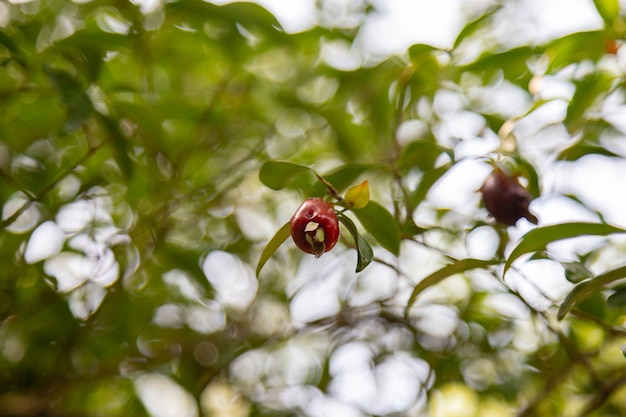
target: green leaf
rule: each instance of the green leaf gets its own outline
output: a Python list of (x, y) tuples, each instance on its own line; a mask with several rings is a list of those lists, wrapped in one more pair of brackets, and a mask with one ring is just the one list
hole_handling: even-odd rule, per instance
[(455, 40), (453, 45), (453, 49), (456, 49), (461, 44), (463, 40), (470, 36), (480, 29), (485, 27), (485, 22), (493, 16), (496, 12), (502, 8), (502, 6), (498, 5), (487, 11), (476, 19), (470, 22), (464, 26), (457, 36)]
[(156, 111), (152, 108), (146, 105), (122, 101), (116, 101), (113, 105), (119, 118), (126, 117), (133, 121), (143, 133), (145, 137), (152, 144), (157, 144), (159, 150), (168, 155), (177, 151), (177, 146), (170, 139), (166, 132), (163, 128), (161, 123), (161, 119)]
[(469, 270), (478, 268), (482, 268), (499, 263), (499, 260), (483, 260), (470, 258), (468, 259), (458, 260), (432, 273), (419, 282), (414, 288), (411, 294), (405, 309), (405, 317), (416, 301), (419, 294), (428, 288), (439, 283), (449, 276)]
[(108, 116), (97, 113), (109, 134), (109, 139), (113, 148), (113, 155), (121, 171), (126, 178), (131, 178), (133, 166), (127, 149), (128, 143), (122, 134), (116, 121), (116, 120)]
[(352, 211), (363, 226), (377, 241), (385, 249), (397, 256), (399, 254), (401, 237), (399, 227), (396, 221), (389, 211), (381, 205), (374, 201), (370, 201), (368, 205), (361, 209), (356, 209)]
[(535, 50), (529, 46), (522, 46), (495, 54), (491, 53), (482, 56), (474, 62), (463, 67), (461, 70), (475, 72), (488, 77), (495, 71), (502, 71), (506, 79), (526, 89), (532, 76), (532, 74), (528, 67), (528, 61), (535, 54)]
[(408, 51), (409, 57), (411, 61), (419, 63), (425, 60), (430, 58), (432, 52), (436, 50), (436, 48), (430, 45), (424, 44), (415, 44), (410, 47)]
[(592, 272), (582, 264), (579, 262), (561, 262), (563, 268), (564, 266), (565, 276), (567, 280), (573, 283), (578, 283), (588, 278), (593, 276), (593, 272)]
[(63, 103), (66, 107), (68, 111), (68, 117), (72, 122), (79, 123), (85, 121), (92, 113), (94, 109), (91, 101), (78, 79), (72, 74), (67, 71), (48, 66), (44, 66), (44, 71), (58, 89)]
[(618, 16), (619, 12), (619, 4), (618, 0), (594, 0), (594, 4), (598, 12), (605, 22), (606, 26), (610, 28), (612, 27), (615, 20)]
[(428, 171), (424, 173), (419, 184), (415, 190), (411, 195), (411, 202), (414, 207), (417, 207), (421, 202), (425, 200), (429, 191), (436, 182), (452, 167), (453, 163), (451, 162), (442, 166)]
[(166, 8), (168, 15), (173, 14), (189, 19), (191, 17), (204, 21), (213, 21), (217, 20), (223, 22), (239, 23), (250, 28), (256, 28), (261, 29), (267, 34), (276, 34), (283, 33), (280, 24), (274, 15), (262, 6), (251, 2), (236, 2), (223, 5), (215, 5), (204, 1), (184, 0), (186, 1), (168, 2)]
[(354, 240), (357, 251), (357, 260), (356, 273), (360, 272), (366, 268), (371, 262), (373, 258), (373, 251), (371, 247), (367, 242), (358, 232), (357, 228), (353, 221), (348, 217), (341, 213), (338, 213), (338, 220), (348, 229)]
[(220, 6), (216, 9), (220, 15), (227, 16), (237, 21), (247, 25), (262, 26), (266, 28), (276, 29), (280, 29), (280, 24), (274, 15), (262, 6), (252, 2), (236, 2)]
[(262, 166), (259, 173), (259, 178), (262, 183), (273, 190), (279, 190), (286, 187), (296, 176), (308, 171), (313, 172), (312, 168), (304, 165), (285, 161), (267, 161)]
[[(407, 81), (411, 97), (433, 97), (439, 86), (440, 82), (440, 75), (441, 67), (439, 62), (436, 57), (432, 52), (436, 49), (429, 45), (417, 44), (410, 47), (409, 52), (409, 56), (413, 65), (410, 70), (406, 69), (404, 73), (400, 78), (400, 85)], [(405, 103), (396, 103), (396, 106), (403, 106)], [(410, 75), (410, 79), (406, 80), (407, 75)]]
[(618, 157), (620, 156), (603, 147), (589, 143), (586, 143), (586, 141), (582, 140), (563, 150), (558, 154), (557, 159), (567, 161), (575, 161), (585, 156), (590, 154), (594, 154), (606, 156), (611, 157)]
[(573, 33), (557, 39), (549, 43), (546, 48), (546, 53), (550, 59), (549, 72), (555, 72), (571, 64), (586, 60), (596, 61), (605, 55), (605, 44), (607, 36), (604, 30), (598, 31), (590, 31)]
[(452, 159), (453, 155), (452, 151), (439, 145), (435, 142), (430, 140), (418, 140), (408, 144), (403, 150), (398, 161), (398, 169), (402, 172), (407, 172), (413, 168), (418, 168), (420, 171), (425, 172), (433, 169), (437, 159), (442, 153), (446, 152)]
[(291, 235), (290, 222), (288, 222), (280, 228), (270, 240), (265, 247), (261, 255), (256, 268), (256, 276), (258, 277), (262, 269), (265, 264), (274, 253)]
[(505, 263), (503, 275), (508, 271), (514, 261), (524, 254), (545, 249), (548, 244), (555, 241), (587, 235), (606, 236), (615, 233), (626, 233), (626, 229), (621, 228), (607, 224), (597, 223), (577, 223), (566, 223), (535, 228), (522, 237), (520, 241), (511, 253)]
[(622, 308), (626, 306), (626, 288), (623, 284), (617, 287), (619, 288), (615, 288), (615, 292), (607, 298), (607, 306), (614, 308)]
[(516, 173), (520, 175), (528, 180), (528, 185), (527, 189), (534, 198), (539, 197), (540, 194), (539, 177), (533, 165), (524, 159), (520, 158), (516, 158), (515, 161), (517, 165)]
[(575, 287), (566, 297), (560, 307), (557, 314), (557, 319), (561, 321), (576, 304), (581, 302), (588, 297), (604, 289), (611, 284), (626, 277), (626, 266), (622, 266), (622, 267), (609, 271), (597, 276), (593, 279), (582, 282)]
[[(356, 156), (366, 154), (372, 152), (377, 139), (374, 130), (369, 126), (362, 124), (355, 124), (346, 114), (334, 109), (322, 113), (332, 128), (336, 135), (336, 145), (347, 161), (353, 161), (357, 159)], [(364, 77), (363, 80), (368, 79)]]
[(9, 35), (3, 31), (0, 31), (0, 44), (2, 45), (13, 54), (16, 56), (20, 56), (20, 49), (17, 42)]
[(80, 56), (87, 64), (88, 71), (85, 71), (85, 75), (89, 75), (89, 81), (97, 82), (100, 71), (105, 63), (104, 56), (114, 50), (120, 50), (129, 47), (129, 40), (127, 35), (110, 33), (92, 28), (77, 31), (70, 36), (56, 42), (55, 45), (61, 50), (66, 50), (70, 53), (76, 53), (76, 49), (80, 51)]
[(606, 74), (598, 73), (594, 73), (577, 83), (576, 90), (569, 104), (564, 122), (569, 132), (573, 134), (578, 132), (585, 124), (587, 120), (586, 113), (589, 108), (600, 98), (606, 96), (610, 91), (611, 85), (613, 82), (613, 77)]

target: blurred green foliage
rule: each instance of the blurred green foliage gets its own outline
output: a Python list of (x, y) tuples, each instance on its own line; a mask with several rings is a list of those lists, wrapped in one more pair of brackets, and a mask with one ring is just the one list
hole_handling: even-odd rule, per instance
[[(161, 2), (35, 0), (0, 3), (0, 265), (0, 416), (272, 416), (276, 415), (615, 416), (626, 414), (626, 363), (619, 347), (625, 338), (622, 228), (604, 223), (601, 210), (596, 223), (565, 222), (538, 228), (515, 238), (487, 217), (476, 196), (458, 207), (439, 207), (428, 198), (451, 172), (468, 161), (492, 160), (512, 166), (538, 198), (547, 160), (576, 164), (588, 156), (623, 157), (610, 139), (625, 137), (601, 109), (610, 99), (625, 97), (620, 46), (625, 28), (617, 0), (594, 1), (605, 28), (569, 34), (540, 44), (511, 45), (490, 35), (509, 1), (470, 16), (449, 50), (418, 43), (403, 55), (361, 62), (353, 70), (338, 69), (326, 56), (337, 45), (355, 48), (359, 29), (375, 9), (369, 2), (352, 2), (357, 27), (321, 23), (300, 33), (286, 33), (273, 15), (257, 4), (239, 2), (220, 6), (197, 0)], [(336, 250), (313, 262), (289, 244), (286, 222), (302, 197), (327, 195), (330, 183), (339, 194), (364, 179), (369, 181), (373, 200), (363, 208), (341, 214), (344, 235)], [(537, 134), (558, 124), (566, 134), (555, 148), (541, 148), (544, 159), (532, 158), (533, 141), (516, 127), (557, 100), (565, 105), (561, 120), (536, 125)], [(558, 298), (546, 293), (519, 265), (548, 261), (565, 291)], [(601, 236), (601, 243), (567, 260), (552, 255), (549, 244), (588, 235)], [(378, 392), (344, 390), (353, 370), (375, 379)], [(568, 97), (546, 96), (540, 84), (558, 78), (572, 90)], [(481, 122), (477, 130), (448, 133), (443, 127), (469, 116)], [(480, 232), (480, 247), (495, 247), (484, 259), (467, 252), (468, 242)], [(517, 96), (503, 104), (493, 98), (500, 87)], [(470, 142), (487, 144), (483, 153), (463, 153)], [(319, 1), (316, 13), (333, 13), (325, 1)], [(260, 257), (265, 267), (257, 279), (253, 269)], [(310, 316), (301, 305), (326, 308)]]

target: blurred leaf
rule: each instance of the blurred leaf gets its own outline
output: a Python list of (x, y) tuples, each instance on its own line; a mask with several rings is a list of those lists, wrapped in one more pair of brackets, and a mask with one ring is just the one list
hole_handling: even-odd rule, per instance
[(576, 83), (576, 90), (568, 106), (566, 117), (564, 121), (565, 125), (570, 133), (574, 134), (580, 130), (586, 123), (586, 112), (598, 99), (607, 95), (610, 91), (611, 84), (613, 83), (613, 77), (602, 73), (597, 72), (590, 75), (584, 79)]
[(612, 28), (616, 18), (618, 17), (619, 11), (619, 0), (594, 0), (594, 4), (598, 12), (605, 22), (606, 28)]
[(346, 159), (351, 162), (356, 162), (357, 156), (366, 155), (373, 152), (377, 141), (375, 136), (375, 132), (371, 127), (364, 124), (357, 124), (346, 114), (334, 110), (323, 113), (336, 135), (336, 145)]
[(545, 249), (548, 244), (559, 240), (588, 235), (605, 236), (616, 233), (626, 233), (626, 230), (615, 226), (599, 223), (565, 223), (535, 228), (523, 236), (516, 247), (512, 251), (505, 263), (503, 274), (504, 276), (514, 261), (524, 254)]
[(594, 275), (593, 273), (580, 262), (561, 262), (564, 268), (565, 276), (567, 280), (573, 283), (578, 283)]
[(437, 144), (436, 141), (426, 140), (417, 140), (404, 147), (398, 161), (398, 169), (402, 172), (407, 172), (413, 168), (418, 168), (420, 171), (425, 172), (432, 170), (438, 157), (445, 151), (452, 159), (453, 155), (452, 151)]
[(365, 207), (370, 201), (370, 197), (369, 182), (366, 180), (362, 182), (362, 183), (348, 189), (345, 195), (344, 199), (349, 209), (360, 209)]
[(228, 17), (245, 25), (261, 26), (267, 29), (272, 29), (276, 30), (281, 28), (280, 24), (274, 15), (262, 6), (256, 3), (241, 1), (243, 2), (235, 2), (219, 6), (213, 11), (213, 16)]
[(280, 24), (274, 15), (262, 6), (258, 4), (249, 2), (236, 2), (223, 5), (217, 5), (198, 0), (185, 0), (181, 1), (168, 2), (167, 7), (167, 11), (171, 13), (176, 13), (188, 18), (191, 17), (206, 21), (221, 20), (226, 21), (237, 22), (247, 26), (262, 28), (266, 30), (276, 31), (281, 29)]
[(557, 156), (557, 160), (571, 161), (575, 161), (585, 156), (590, 154), (594, 154), (606, 156), (611, 157), (620, 157), (618, 155), (605, 148), (601, 146), (590, 143), (587, 143), (584, 139), (579, 141), (571, 146), (567, 148), (562, 150)]
[(312, 168), (299, 164), (286, 161), (267, 161), (260, 167), (259, 178), (262, 183), (273, 190), (279, 190), (284, 188), (298, 175), (305, 172), (313, 172)]
[(413, 62), (420, 63), (426, 59), (429, 59), (431, 56), (431, 52), (437, 50), (436, 48), (430, 45), (424, 44), (415, 44), (410, 47), (408, 51), (409, 57)]
[(588, 297), (604, 289), (611, 284), (626, 277), (626, 266), (625, 266), (606, 272), (591, 279), (580, 283), (567, 295), (560, 307), (557, 314), (557, 319), (562, 320), (573, 307), (584, 300)]
[(368, 205), (361, 209), (356, 209), (352, 211), (363, 226), (377, 241), (381, 246), (397, 256), (400, 249), (400, 231), (397, 222), (388, 210), (378, 203), (374, 201), (370, 201)]
[[(439, 87), (440, 64), (436, 57), (432, 52), (438, 50), (429, 45), (417, 44), (410, 47), (409, 54), (412, 64), (410, 71), (405, 70), (403, 74), (399, 79), (402, 81), (408, 74), (411, 74), (408, 85), (413, 100), (417, 100), (426, 96), (432, 97)], [(405, 103), (397, 103), (397, 105), (403, 106)]]
[(261, 255), (257, 264), (256, 271), (256, 276), (258, 277), (263, 267), (266, 263), (280, 246), (291, 236), (290, 222), (288, 222), (280, 228), (270, 240), (265, 247)]
[(103, 51), (110, 50), (113, 48), (120, 48), (129, 46), (129, 37), (125, 35), (106, 32), (92, 28), (87, 28), (89, 29), (78, 30), (71, 35), (56, 42), (56, 46), (64, 48), (69, 47), (90, 48), (99, 49)]
[(626, 306), (626, 286), (621, 285), (616, 288), (614, 293), (610, 295), (607, 299), (607, 306), (614, 308), (622, 308)]
[(554, 40), (547, 45), (546, 49), (546, 53), (550, 59), (550, 63), (548, 68), (550, 72), (555, 72), (571, 64), (586, 60), (596, 61), (605, 55), (605, 43), (607, 35), (604, 31), (589, 31), (585, 32), (577, 32)]
[(479, 58), (473, 63), (460, 67), (464, 71), (476, 72), (484, 76), (489, 76), (496, 71), (502, 71), (505, 78), (513, 83), (521, 86), (526, 89), (531, 78), (532, 74), (528, 66), (528, 60), (536, 54), (535, 49), (529, 46), (521, 46), (507, 51), (496, 53), (487, 53)]
[(407, 236), (414, 236), (423, 233), (426, 229), (420, 227), (416, 225), (412, 218), (410, 218), (403, 226), (401, 232), (402, 235)]
[(0, 30), (0, 44), (2, 45), (10, 51), (13, 55), (18, 56), (20, 55), (20, 50), (18, 45), (11, 36), (6, 33), (2, 30)]
[(341, 213), (338, 213), (338, 220), (348, 229), (354, 240), (357, 251), (357, 260), (356, 273), (360, 272), (366, 268), (371, 262), (373, 258), (373, 251), (371, 247), (367, 242), (359, 233), (357, 228), (353, 221), (348, 217)]
[(76, 55), (80, 54), (80, 58), (87, 62), (90, 80), (97, 81), (100, 70), (105, 61), (105, 55), (116, 49), (132, 46), (132, 39), (125, 35), (105, 32), (93, 29), (85, 29), (74, 32), (71, 36), (62, 39), (56, 42), (56, 47), (60, 50)]
[(422, 176), (418, 186), (415, 190), (411, 195), (411, 202), (414, 207), (416, 207), (422, 202), (426, 199), (428, 193), (434, 184), (452, 167), (453, 163), (451, 162), (442, 166), (425, 172)]
[(601, 292), (597, 292), (592, 294), (577, 304), (577, 309), (584, 313), (597, 318), (602, 319), (605, 317), (607, 304), (605, 297)]
[(528, 186), (526, 187), (532, 196), (536, 198), (540, 196), (539, 177), (533, 165), (529, 162), (521, 157), (517, 157), (515, 161), (517, 165), (515, 174), (519, 174), (528, 180)]
[(479, 268), (484, 268), (501, 262), (497, 260), (483, 260), (470, 258), (468, 259), (458, 260), (432, 273), (420, 281), (414, 288), (412, 292), (405, 308), (405, 316), (407, 316), (411, 308), (414, 304), (421, 293), (428, 288), (439, 283), (448, 277), (469, 270)]
[(153, 147), (157, 144), (157, 149), (152, 151), (159, 151), (171, 156), (170, 154), (176, 148), (175, 144), (168, 140), (168, 136), (163, 128), (158, 114), (154, 109), (149, 106), (136, 103), (121, 101), (116, 101), (113, 105), (118, 114), (118, 117), (125, 117), (133, 121), (142, 131), (147, 141), (146, 145)]
[(497, 5), (487, 10), (482, 15), (466, 24), (461, 30), (457, 36), (455, 40), (453, 45), (453, 49), (457, 49), (460, 44), (468, 37), (471, 36), (479, 30), (485, 28), (487, 21), (491, 19), (494, 14), (502, 8), (502, 5)]
[(127, 140), (123, 136), (116, 121), (112, 118), (98, 113), (105, 127), (109, 134), (109, 140), (110, 140), (114, 151), (113, 154), (118, 165), (121, 171), (126, 178), (130, 178), (132, 174), (132, 170), (133, 166), (127, 148), (128, 144)]
[(93, 105), (90, 99), (77, 79), (70, 73), (60, 69), (44, 66), (44, 70), (50, 78), (55, 86), (59, 89), (62, 101), (67, 108), (69, 118), (76, 122), (81, 122), (87, 119), (93, 113)]

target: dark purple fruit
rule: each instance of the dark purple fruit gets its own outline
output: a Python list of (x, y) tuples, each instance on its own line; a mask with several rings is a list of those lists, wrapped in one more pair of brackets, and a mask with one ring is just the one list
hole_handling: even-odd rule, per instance
[(480, 189), (485, 207), (498, 223), (511, 226), (516, 224), (517, 220), (523, 217), (534, 224), (538, 224), (538, 219), (533, 214), (529, 212), (529, 205), (533, 198), (529, 192), (519, 183), (517, 177), (508, 175), (498, 168), (495, 168), (491, 175), (484, 182)]

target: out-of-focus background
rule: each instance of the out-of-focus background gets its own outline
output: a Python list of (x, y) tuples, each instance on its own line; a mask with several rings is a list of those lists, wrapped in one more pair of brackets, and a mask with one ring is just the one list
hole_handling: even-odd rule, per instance
[[(619, 416), (626, 414), (625, 314), (626, 144), (624, 17), (626, 5), (616, 0), (473, 1), (347, 0), (264, 0), (257, 3), (188, 1), (8, 0), (0, 8), (0, 416), (233, 416), (430, 416), (434, 417)], [(307, 196), (333, 198), (328, 183), (340, 194), (367, 179), (372, 200), (365, 208), (346, 211), (339, 244), (319, 259), (299, 251), (288, 237), (283, 244), (273, 238)], [(515, 176), (534, 198), (529, 208), (540, 219), (537, 226), (521, 218), (514, 227), (498, 224), (483, 207), (478, 189), (496, 165)]]

